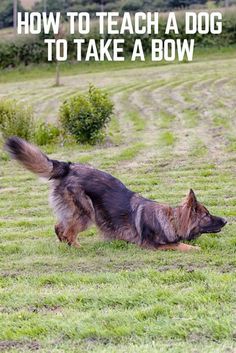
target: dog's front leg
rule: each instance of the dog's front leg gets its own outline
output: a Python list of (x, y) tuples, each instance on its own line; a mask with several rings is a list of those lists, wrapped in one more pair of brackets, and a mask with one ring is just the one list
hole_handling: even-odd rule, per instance
[(182, 252), (195, 251), (199, 251), (201, 247), (189, 245), (184, 243), (176, 243), (172, 244), (159, 245), (156, 250), (177, 250)]

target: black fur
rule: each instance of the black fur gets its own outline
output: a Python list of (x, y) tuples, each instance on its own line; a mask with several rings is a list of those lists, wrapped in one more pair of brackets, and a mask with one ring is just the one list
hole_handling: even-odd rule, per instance
[(49, 180), (62, 178), (68, 175), (68, 174), (70, 170), (70, 165), (73, 163), (69, 162), (63, 162), (55, 160), (50, 160), (53, 164), (53, 169), (51, 177), (50, 176)]

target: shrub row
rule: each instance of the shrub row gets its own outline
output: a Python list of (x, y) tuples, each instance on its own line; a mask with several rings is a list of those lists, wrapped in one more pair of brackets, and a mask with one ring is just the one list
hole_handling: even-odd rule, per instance
[(25, 65), (32, 64), (30, 63), (36, 64), (40, 63), (47, 62), (47, 48), (42, 39), (38, 37), (25, 37), (15, 40), (17, 41), (0, 42), (0, 68), (8, 68), (15, 67), (21, 64)]
[[(20, 64), (27, 65), (31, 63), (43, 63), (47, 62), (47, 47), (44, 43), (44, 37), (42, 36), (35, 36), (18, 38), (16, 41), (0, 42), (0, 68), (16, 67)], [(181, 15), (178, 19), (179, 33), (178, 35), (172, 34), (171, 37), (174, 38), (186, 39), (195, 38), (195, 47), (209, 47), (213, 46), (224, 47), (236, 44), (236, 11), (234, 10), (231, 12), (226, 13), (223, 17), (223, 30), (221, 34), (217, 35), (208, 34), (206, 35), (199, 34), (191, 35), (186, 35), (184, 29), (184, 21)], [(148, 54), (150, 49), (150, 43), (153, 38), (158, 38), (163, 39), (170, 38), (170, 35), (165, 35), (165, 27), (166, 21), (162, 18), (160, 18), (159, 25), (159, 32), (158, 36), (153, 34), (140, 36), (141, 35), (133, 35), (127, 34), (114, 36), (110, 35), (106, 38), (123, 38), (125, 41), (124, 52), (125, 56), (129, 56), (132, 52), (135, 39), (141, 37), (145, 54)], [(78, 38), (78, 36), (72, 35), (68, 35), (67, 39), (68, 43), (68, 60), (76, 60), (76, 49), (73, 43), (74, 38)], [(90, 35), (85, 37), (86, 41), (85, 45), (83, 47), (84, 53), (86, 50), (86, 44), (90, 38), (100, 39), (99, 35), (95, 33), (90, 33)]]
[(39, 121), (36, 123), (34, 117), (32, 108), (16, 101), (11, 99), (0, 100), (0, 130), (4, 138), (12, 136), (17, 136), (29, 141), (33, 141), (40, 145), (48, 144), (55, 140), (55, 138), (59, 136), (60, 132), (57, 127), (45, 122)]

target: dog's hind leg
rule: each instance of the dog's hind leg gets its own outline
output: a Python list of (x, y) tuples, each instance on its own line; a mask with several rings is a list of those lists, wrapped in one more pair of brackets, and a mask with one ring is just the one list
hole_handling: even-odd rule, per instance
[(67, 242), (68, 245), (72, 246), (72, 245), (78, 248), (80, 247), (80, 245), (76, 239), (79, 232), (80, 231), (81, 231), (78, 225), (79, 224), (70, 224), (65, 230), (63, 234), (63, 241)]
[(80, 247), (80, 245), (76, 240), (78, 233), (83, 231), (86, 230), (89, 225), (90, 221), (89, 217), (85, 215), (84, 216), (80, 216), (79, 218), (73, 220), (66, 225), (64, 225), (60, 223), (55, 226), (55, 231), (60, 241), (66, 242), (67, 244), (71, 246)]
[(65, 230), (65, 229), (62, 222), (60, 222), (56, 224), (55, 227), (55, 232), (59, 240), (62, 241), (64, 240), (65, 241), (64, 237), (63, 239), (63, 234)]

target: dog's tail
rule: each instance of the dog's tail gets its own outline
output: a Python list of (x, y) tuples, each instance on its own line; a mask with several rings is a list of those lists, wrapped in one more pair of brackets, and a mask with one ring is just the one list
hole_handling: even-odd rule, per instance
[(70, 169), (70, 163), (62, 162), (55, 160), (50, 159), (35, 146), (18, 137), (13, 136), (7, 139), (5, 143), (5, 148), (12, 158), (16, 160), (24, 166), (25, 168), (41, 177), (52, 179), (62, 178), (68, 174)]

